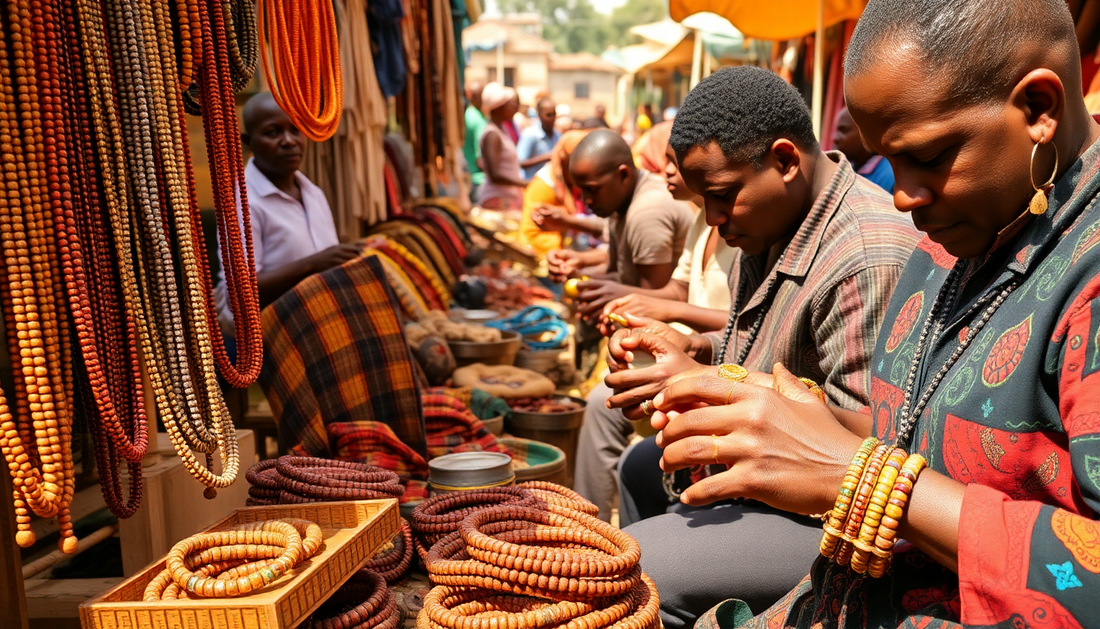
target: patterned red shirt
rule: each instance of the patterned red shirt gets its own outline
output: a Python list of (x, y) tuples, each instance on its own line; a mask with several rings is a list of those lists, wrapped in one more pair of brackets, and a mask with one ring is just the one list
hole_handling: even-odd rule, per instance
[[(1010, 284), (1015, 286), (938, 386), (917, 423), (913, 442), (935, 470), (967, 484), (959, 530), (958, 575), (940, 566), (910, 544), (900, 543), (890, 574), (874, 580), (822, 559), (816, 562), (804, 583), (761, 616), (749, 620), (740, 601), (729, 601), (709, 611), (696, 626), (809, 627), (1097, 627), (1100, 586), (1100, 329), (1100, 173), (1100, 143), (1096, 144), (1063, 176), (1051, 194), (1049, 212), (1031, 220), (1012, 240), (984, 261), (959, 261), (964, 277), (958, 303), (949, 307), (945, 326), (920, 359), (913, 395), (919, 397), (964, 337), (979, 325), (986, 304)], [(956, 261), (927, 240), (915, 252), (898, 283), (873, 359), (872, 415), (878, 437), (895, 440), (914, 348), (931, 308)]]

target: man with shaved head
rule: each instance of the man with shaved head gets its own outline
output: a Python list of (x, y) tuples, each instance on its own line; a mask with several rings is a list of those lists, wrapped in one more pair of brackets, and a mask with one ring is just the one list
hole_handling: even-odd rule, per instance
[[(356, 257), (360, 250), (355, 244), (340, 244), (331, 211), (324, 193), (299, 171), (306, 145), (306, 139), (279, 106), (270, 92), (262, 92), (252, 97), (244, 106), (242, 142), (253, 152), (245, 170), (246, 189), (249, 203), (260, 307), (268, 305), (309, 275), (326, 270)], [(223, 331), (231, 336), (233, 328), (223, 271), (219, 271), (215, 292), (215, 301)]]
[[(609, 250), (580, 253), (566, 250), (550, 252), (551, 274), (560, 278), (583, 274), (593, 278), (578, 284), (578, 306), (590, 318), (598, 318), (605, 303), (639, 289), (661, 289), (669, 282), (694, 219), (692, 207), (673, 198), (663, 177), (637, 169), (629, 145), (613, 130), (593, 130), (577, 147), (570, 158), (570, 171), (575, 184), (582, 192), (585, 204), (597, 215), (608, 219)], [(623, 439), (621, 411), (605, 406), (612, 390), (601, 384), (589, 393), (585, 424), (589, 429), (578, 450), (575, 489), (598, 506), (603, 519), (609, 519), (616, 486), (614, 467), (623, 446), (616, 445)]]

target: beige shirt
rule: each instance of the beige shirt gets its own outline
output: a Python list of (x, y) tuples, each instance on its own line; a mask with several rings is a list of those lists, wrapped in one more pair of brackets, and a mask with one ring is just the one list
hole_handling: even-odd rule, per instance
[(714, 252), (704, 268), (703, 258), (712, 228), (705, 222), (705, 211), (697, 210), (695, 221), (688, 231), (684, 250), (671, 279), (688, 284), (687, 303), (694, 306), (728, 311), (731, 307), (731, 294), (729, 286), (729, 278), (737, 252), (734, 248), (729, 247), (723, 239), (719, 238)]
[(664, 179), (639, 169), (638, 178), (631, 203), (625, 215), (614, 215), (608, 220), (609, 240), (608, 273), (618, 272), (620, 283), (633, 286), (639, 286), (638, 266), (642, 266), (674, 263), (680, 259), (688, 231), (694, 219), (690, 204), (676, 201), (668, 191)]

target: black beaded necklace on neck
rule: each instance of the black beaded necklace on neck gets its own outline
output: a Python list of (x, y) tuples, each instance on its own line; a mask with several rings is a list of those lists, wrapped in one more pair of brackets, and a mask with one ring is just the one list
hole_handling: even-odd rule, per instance
[(962, 318), (969, 318), (981, 309), (981, 314), (973, 325), (968, 328), (965, 338), (960, 339), (951, 355), (925, 387), (914, 405), (913, 399), (916, 392), (918, 373), (929, 344), (939, 338), (949, 322), (950, 313), (959, 296), (961, 286), (962, 270), (967, 262), (959, 261), (950, 272), (939, 292), (921, 329), (906, 379), (903, 402), (899, 412), (897, 428), (897, 445), (904, 448), (909, 446), (916, 423), (945, 377), (965, 353), (973, 341), (1008, 297), (1020, 284), (1020, 277), (1015, 277), (1009, 281), (997, 292), (984, 295), (969, 307)]
[[(736, 364), (742, 364), (747, 358), (762, 327), (763, 322), (770, 308), (770, 302), (774, 297), (773, 290), (778, 288), (778, 272), (770, 275), (765, 291), (765, 295), (761, 304), (760, 309), (749, 330), (744, 343), (739, 349)], [(748, 296), (747, 283), (740, 282), (737, 298), (731, 309), (729, 318), (725, 327), (718, 355), (715, 364), (720, 365), (724, 363), (731, 338), (735, 332), (739, 314)], [(780, 267), (786, 255), (786, 248), (775, 263), (772, 269)]]

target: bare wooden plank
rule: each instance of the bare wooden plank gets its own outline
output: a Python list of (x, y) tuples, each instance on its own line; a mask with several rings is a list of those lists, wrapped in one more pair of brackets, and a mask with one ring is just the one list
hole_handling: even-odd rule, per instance
[(11, 478), (7, 473), (0, 473), (4, 480), (0, 484), (0, 500), (2, 504), (0, 516), (0, 611), (0, 629), (28, 629), (28, 620), (21, 565), (20, 547), (15, 542), (15, 521), (14, 510), (11, 500), (12, 493)]
[(30, 579), (26, 581), (26, 605), (28, 617), (33, 619), (48, 618), (79, 618), (79, 604), (114, 587), (122, 581), (122, 577), (105, 578), (73, 579)]

